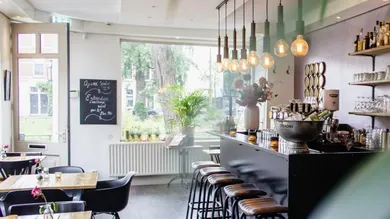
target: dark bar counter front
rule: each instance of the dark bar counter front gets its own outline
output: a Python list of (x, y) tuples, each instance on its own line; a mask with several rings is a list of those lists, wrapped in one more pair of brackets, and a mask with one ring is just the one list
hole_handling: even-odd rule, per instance
[(369, 157), (375, 154), (374, 152), (321, 153), (317, 151), (312, 151), (307, 154), (287, 154), (278, 148), (270, 147), (269, 141), (258, 139), (257, 142), (250, 143), (246, 134), (237, 134), (235, 138), (224, 134), (216, 134), (221, 138), (221, 165), (247, 182), (254, 183), (261, 189), (265, 191), (281, 204), (289, 207), (288, 219), (302, 219), (307, 218), (324, 197), (357, 168), (359, 163), (365, 162)]

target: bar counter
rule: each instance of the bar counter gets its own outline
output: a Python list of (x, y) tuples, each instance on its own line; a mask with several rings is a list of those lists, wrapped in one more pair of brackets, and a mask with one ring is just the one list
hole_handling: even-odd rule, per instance
[(308, 218), (310, 214), (320, 202), (330, 192), (350, 173), (363, 162), (376, 153), (371, 151), (363, 152), (331, 153), (322, 153), (312, 150), (307, 154), (289, 154), (276, 148), (270, 147), (269, 141), (258, 140), (252, 144), (248, 140), (248, 136), (243, 134), (237, 134), (235, 138), (228, 135), (212, 133), (220, 137), (221, 153), (221, 165), (247, 182), (254, 183), (261, 189), (267, 192), (268, 196), (272, 197), (281, 204), (289, 207), (289, 212), (286, 216), (291, 219), (299, 219)]

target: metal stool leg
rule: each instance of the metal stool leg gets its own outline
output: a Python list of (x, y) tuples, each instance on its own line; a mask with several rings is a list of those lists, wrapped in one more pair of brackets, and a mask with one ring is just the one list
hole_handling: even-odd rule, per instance
[[(197, 215), (197, 219), (199, 219), (199, 212), (203, 207), (204, 203), (202, 201), (202, 194), (205, 186), (204, 183), (204, 178), (206, 177), (202, 177), (199, 183), (200, 183), (200, 187), (198, 197), (198, 202)], [(190, 219), (192, 219), (192, 212), (191, 215)], [(203, 196), (204, 198), (204, 195)]]
[(216, 200), (217, 195), (218, 197), (220, 190), (221, 192), (221, 187), (217, 187), (217, 189), (216, 187), (213, 193), (213, 197), (212, 195), (213, 198), (212, 202), (213, 202), (212, 208), (212, 212), (211, 219), (214, 219), (215, 210), (217, 201)]
[(207, 194), (206, 196), (207, 198), (205, 202), (206, 207), (204, 208), (203, 209), (202, 215), (202, 219), (207, 219), (209, 208), (210, 198), (213, 194), (212, 195), (213, 191), (212, 193), (213, 189), (213, 185), (209, 185), (209, 186), (207, 190)]
[[(188, 202), (187, 206), (186, 219), (188, 219), (189, 213), (190, 208), (192, 209), (190, 210), (193, 211), (195, 203), (194, 202), (194, 201), (196, 194), (197, 182), (198, 184), (197, 179), (199, 174), (199, 170), (195, 170), (193, 173), (193, 175), (191, 185), (189, 196)], [(192, 203), (191, 203), (191, 199), (192, 199)], [(190, 205), (190, 202), (191, 204), (191, 208)], [(192, 214), (191, 215), (192, 217)]]
[(246, 216), (243, 212), (240, 218), (241, 219), (246, 219)]
[(223, 206), (222, 207), (223, 211), (222, 214), (223, 212), (222, 218), (225, 219), (226, 219), (227, 216), (229, 216), (227, 211), (229, 202), (229, 197), (227, 196), (226, 195)]
[(232, 204), (232, 219), (235, 219), (236, 214), (238, 218), (239, 217), (238, 202), (240, 200), (236, 199), (235, 199)]

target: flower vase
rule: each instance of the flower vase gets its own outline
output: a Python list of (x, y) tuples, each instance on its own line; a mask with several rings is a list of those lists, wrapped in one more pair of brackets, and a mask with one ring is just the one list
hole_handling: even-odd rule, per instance
[(3, 159), (7, 157), (6, 151), (2, 150), (4, 151), (1, 151), (1, 158), (3, 158)]
[(46, 204), (45, 203), (43, 214), (43, 218), (46, 219), (53, 219), (53, 216), (54, 212), (52, 208), (52, 204), (50, 203)]
[(245, 107), (244, 112), (244, 125), (246, 130), (255, 130), (259, 129), (259, 116), (260, 118), (259, 111), (259, 107), (255, 104), (249, 104)]

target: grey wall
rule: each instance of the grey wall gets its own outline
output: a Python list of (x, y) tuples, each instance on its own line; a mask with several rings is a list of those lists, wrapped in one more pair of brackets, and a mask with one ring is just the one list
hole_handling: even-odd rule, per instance
[[(348, 123), (357, 128), (363, 128), (372, 123), (370, 117), (364, 117), (348, 115), (354, 108), (354, 103), (358, 96), (371, 96), (371, 88), (362, 86), (351, 86), (347, 84), (352, 81), (354, 73), (365, 72), (370, 72), (372, 69), (371, 58), (365, 57), (358, 57), (348, 56), (348, 53), (353, 52), (353, 43), (362, 27), (365, 32), (372, 31), (376, 20), (385, 20), (390, 23), (390, 5), (359, 16), (349, 20), (343, 21), (334, 25), (305, 35), (305, 39), (309, 42), (310, 48), (308, 55), (305, 57), (295, 59), (295, 85), (294, 94), (295, 98), (303, 99), (303, 94), (304, 66), (309, 63), (313, 63), (323, 61), (326, 63), (326, 89), (340, 89), (340, 111), (336, 113), (336, 117), (343, 123)], [(390, 63), (390, 54), (377, 57), (376, 63), (376, 70), (386, 70), (386, 66)], [(386, 118), (376, 118), (376, 126), (390, 128), (390, 119)], [(376, 95), (390, 94), (390, 85), (386, 85), (376, 88)]]

